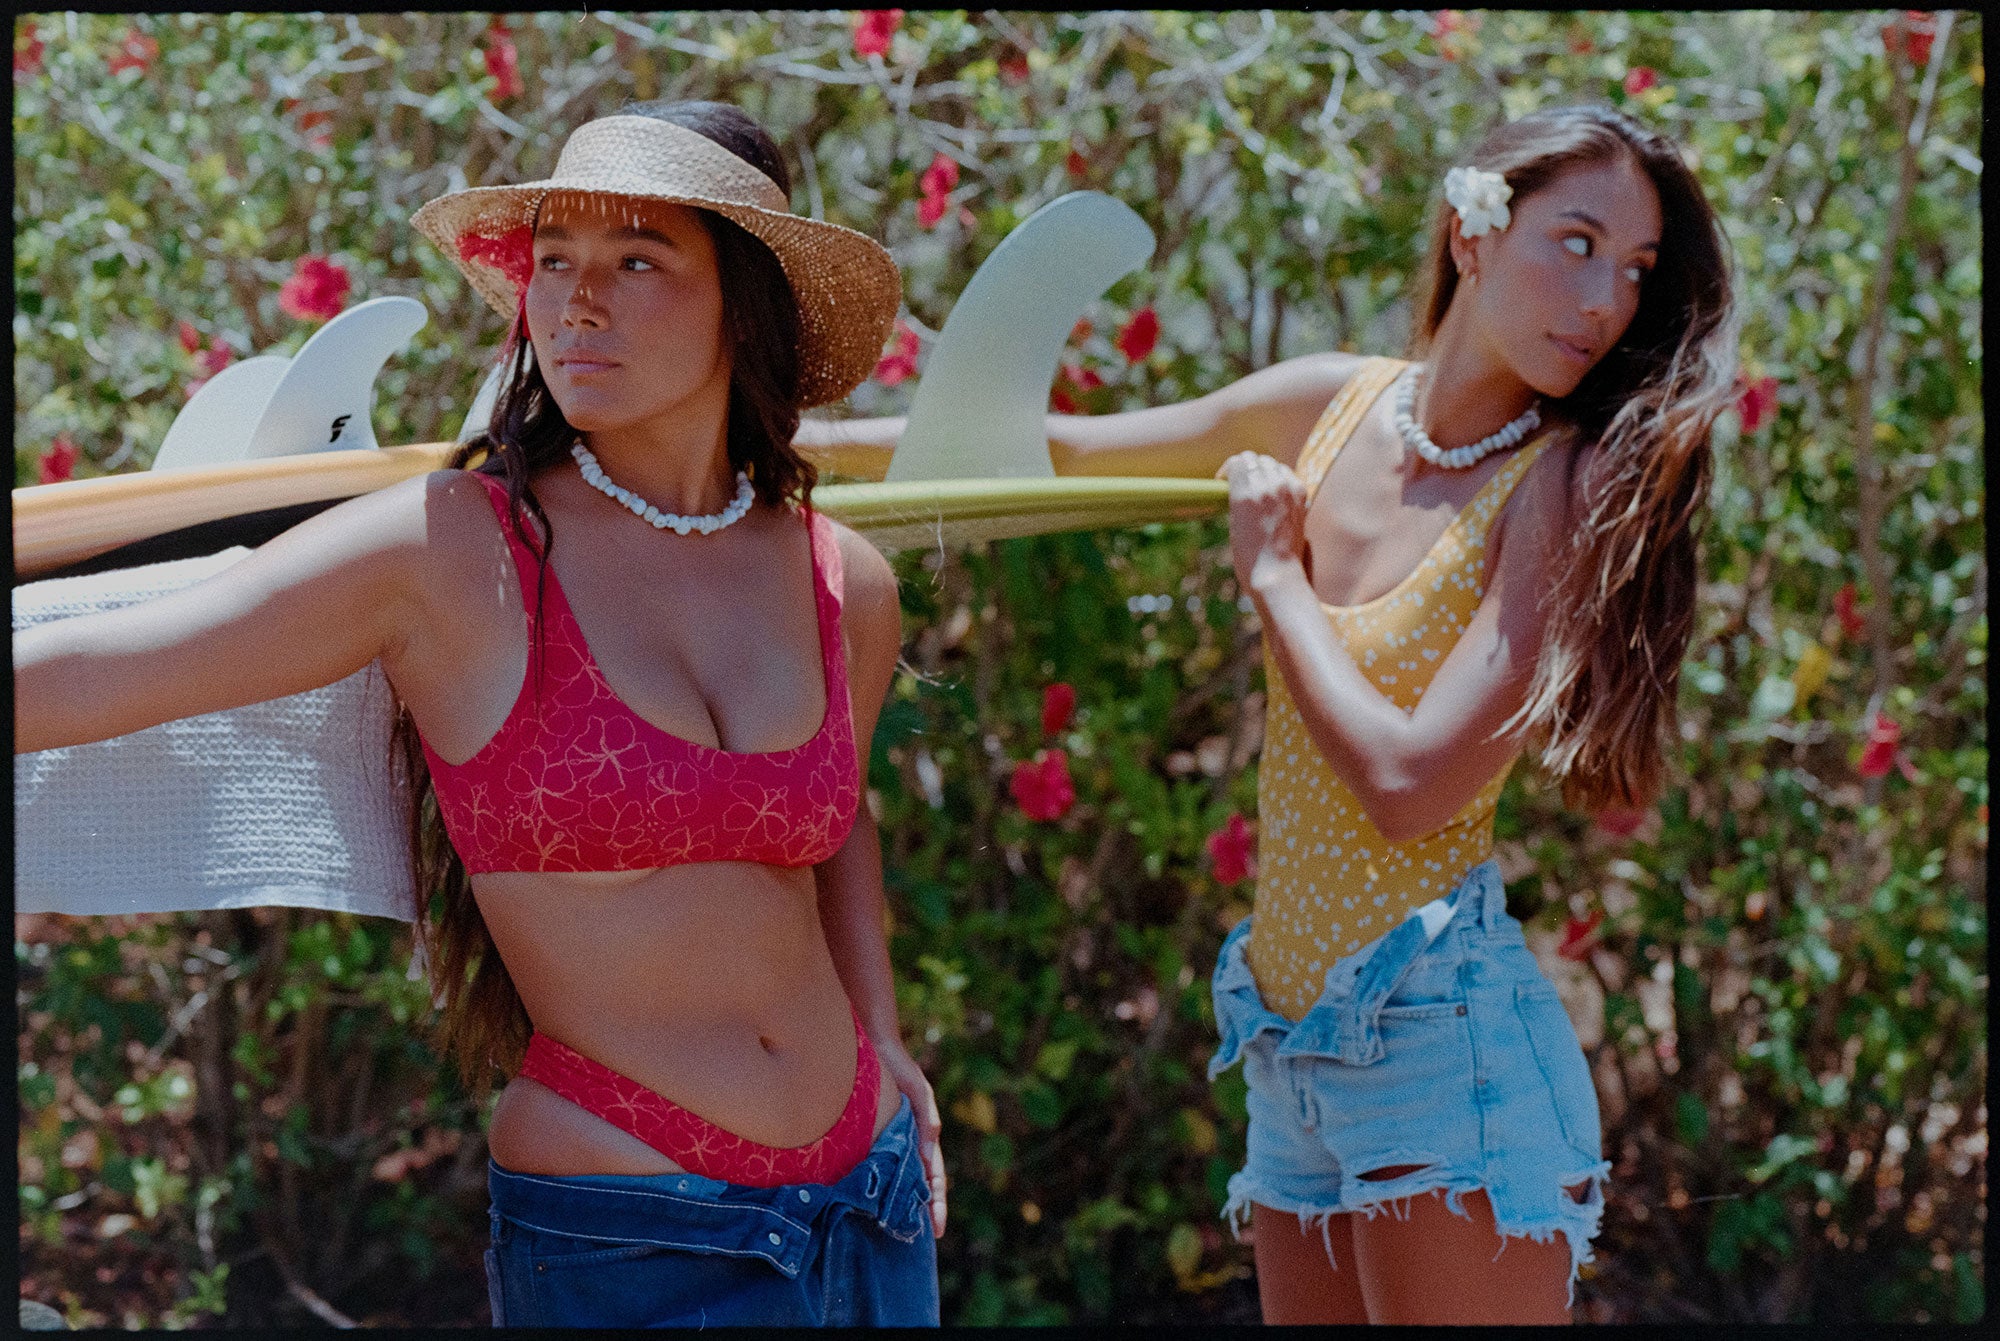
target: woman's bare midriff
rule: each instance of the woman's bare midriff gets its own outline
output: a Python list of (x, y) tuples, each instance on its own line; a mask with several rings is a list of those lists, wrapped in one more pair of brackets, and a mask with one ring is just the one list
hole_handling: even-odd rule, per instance
[[(857, 1058), (854, 1019), (820, 927), (813, 871), (729, 862), (626, 873), (486, 873), (474, 879), (475, 896), (532, 1021), (539, 1030), (739, 1137), (781, 1149), (813, 1143), (833, 1125), (851, 1096)], [(490, 1154), (504, 1169), (553, 1175), (669, 1173), (682, 1167), (643, 1142), (535, 1082), (516, 1078), (502, 1090), (488, 1135)], [(887, 1125), (899, 1105), (894, 1081), (884, 1072), (876, 1100), (875, 1133)]]

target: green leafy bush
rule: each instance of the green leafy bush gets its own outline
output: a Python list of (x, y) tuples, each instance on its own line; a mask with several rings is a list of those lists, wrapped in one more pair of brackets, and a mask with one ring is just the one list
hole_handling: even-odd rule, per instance
[[(1054, 195), (1088, 185), (1132, 203), (1161, 238), (1153, 266), (1115, 286), (1066, 356), (1059, 394), (1093, 413), (1196, 395), (1282, 357), (1329, 347), (1398, 352), (1409, 330), (1408, 290), (1441, 171), (1497, 118), (1583, 98), (1622, 104), (1682, 141), (1735, 241), (1746, 313), (1744, 413), (1721, 424), (1701, 619), (1684, 678), (1681, 768), (1649, 815), (1577, 817), (1525, 766), (1503, 796), (1497, 831), (1510, 894), (1593, 1054), (1616, 1181), (1578, 1316), (1610, 1321), (1971, 1320), (1984, 1312), (1986, 715), (1979, 218), (1980, 18), (1961, 12), (1886, 31), (1880, 13), (1446, 14), (908, 14), (872, 56), (845, 14), (512, 16), (503, 35), (483, 16), (30, 16), (16, 27), (16, 481), (140, 469), (198, 378), (228, 356), (295, 349), (312, 327), (279, 302), (301, 256), (331, 257), (360, 297), (415, 295), (434, 321), (381, 377), (377, 435), (388, 443), (449, 437), (479, 381), (499, 323), (405, 222), (418, 203), (450, 187), (542, 175), (568, 127), (638, 96), (721, 96), (764, 118), (793, 156), (801, 208), (883, 238), (905, 269), (909, 326), (925, 337), (1006, 230)], [(969, 1322), (1254, 1320), (1248, 1253), (1215, 1220), (1244, 1138), (1241, 1080), (1204, 1081), (1213, 1035), (1205, 979), (1250, 886), (1216, 880), (1204, 844), (1236, 812), (1253, 818), (1263, 670), (1215, 522), (898, 555), (910, 644), (867, 769), (883, 828), (904, 1025), (948, 1112), (954, 1226), (940, 1249), (947, 1319)], [(481, 1117), (427, 1047), (406, 929), (288, 910), (18, 925), (22, 1290), (99, 1325), (483, 1321)], [(1060, 748), (1075, 798), (1012, 799), (1015, 768)], [(856, 412), (900, 410), (915, 383), (886, 377), (855, 392)], [(1045, 732), (1043, 691), (1074, 685), (1075, 716)], [(959, 166), (955, 186), (922, 181), (939, 153)], [(1157, 345), (1118, 337), (1150, 308)]]

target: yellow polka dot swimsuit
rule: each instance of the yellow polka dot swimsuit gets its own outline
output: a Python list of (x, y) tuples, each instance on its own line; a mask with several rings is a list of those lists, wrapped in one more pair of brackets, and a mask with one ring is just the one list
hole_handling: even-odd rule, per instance
[[(1309, 737), (1295, 702), (1271, 656), (1266, 642), (1267, 713), (1259, 776), (1258, 880), (1247, 957), (1266, 1005), (1294, 1021), (1304, 1016), (1321, 993), (1327, 968), (1394, 927), (1411, 910), (1449, 893), (1466, 871), (1491, 855), (1494, 811), (1512, 760), (1448, 824), (1433, 833), (1398, 844), (1385, 839)], [(1551, 439), (1547, 434), (1521, 447), (1480, 489), (1409, 576), (1384, 596), (1357, 606), (1323, 605), (1333, 632), (1371, 682), (1400, 709), (1411, 713), (1482, 600), (1488, 527), (1524, 473)], [(1297, 469), (1311, 500), (1334, 457), (1375, 400), (1407, 365), (1398, 359), (1369, 359), (1334, 399), (1306, 442)]]

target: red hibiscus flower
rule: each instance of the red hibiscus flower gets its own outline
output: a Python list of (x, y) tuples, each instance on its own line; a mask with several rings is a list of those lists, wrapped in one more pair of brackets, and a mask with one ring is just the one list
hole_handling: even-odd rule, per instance
[(1737, 403), (1737, 407), (1742, 432), (1753, 433), (1772, 418), (1776, 410), (1778, 383), (1774, 376), (1766, 376), (1745, 385)]
[(1596, 827), (1619, 838), (1629, 837), (1640, 826), (1647, 814), (1647, 810), (1613, 805), (1598, 811), (1595, 817)]
[(13, 71), (17, 80), (32, 76), (41, 70), (45, 46), (35, 25), (31, 23), (26, 25), (22, 35), (23, 40), (14, 48)]
[(177, 329), (177, 338), (184, 352), (192, 356), (200, 350), (202, 345), (202, 336), (188, 321), (180, 320)]
[(1597, 939), (1596, 933), (1605, 916), (1601, 908), (1592, 912), (1588, 919), (1569, 918), (1556, 951), (1562, 957), (1577, 961), (1585, 960)]
[(880, 359), (872, 376), (884, 386), (894, 386), (916, 373), (916, 356), (919, 347), (918, 336), (905, 324), (898, 320), (891, 351)]
[(487, 71), (497, 82), (492, 96), (496, 100), (511, 99), (523, 91), (518, 69), (518, 51), (510, 31), (497, 16), (487, 31), (483, 54)]
[(1834, 599), (1835, 610), (1843, 636), (1858, 639), (1866, 630), (1865, 618), (1855, 609), (1856, 591), (1854, 583), (1850, 582), (1843, 585), (1837, 592)]
[(332, 146), (332, 134), (329, 128), (333, 120), (332, 112), (321, 109), (307, 111), (300, 115), (298, 125), (301, 132), (305, 133), (309, 144), (312, 148), (322, 150)]
[(1134, 313), (1116, 334), (1115, 343), (1128, 361), (1136, 363), (1146, 358), (1155, 349), (1160, 331), (1160, 325), (1154, 308), (1149, 305)]
[(457, 241), (457, 248), (463, 260), (485, 264), (500, 270), (516, 289), (524, 291), (532, 275), (532, 227), (521, 225), (498, 237), (471, 233), (462, 234)]
[(1657, 72), (1650, 67), (1638, 66), (1629, 69), (1624, 79), (1623, 87), (1627, 96), (1636, 96), (1656, 86), (1659, 81)]
[(1060, 749), (1047, 750), (1037, 761), (1022, 761), (1016, 765), (1009, 783), (1010, 795), (1029, 819), (1046, 822), (1060, 819), (1075, 802), (1075, 792), (1068, 768), (1066, 752)]
[(1872, 779), (1884, 776), (1896, 762), (1900, 735), (1900, 726), (1885, 714), (1878, 712), (1867, 736), (1856, 770), (1862, 777)]
[(1223, 827), (1207, 836), (1206, 847), (1214, 877), (1220, 884), (1233, 885), (1254, 875), (1254, 838), (1241, 813), (1232, 814)]
[(130, 68), (145, 72), (158, 54), (158, 42), (151, 37), (134, 28), (129, 30), (107, 62), (107, 70), (114, 75)]
[(904, 13), (902, 9), (856, 11), (853, 47), (856, 56), (864, 58), (870, 55), (886, 56), (890, 49), (892, 37), (897, 30)]
[(1087, 176), (1089, 167), (1088, 160), (1079, 150), (1072, 148), (1066, 156), (1065, 165), (1066, 172), (1074, 179), (1082, 180)]
[(1058, 414), (1073, 415), (1080, 413), (1079, 405), (1069, 391), (1069, 383), (1059, 378), (1051, 393), (1050, 407)]
[(1930, 11), (1906, 10), (1885, 24), (1883, 32), (1885, 48), (1893, 54), (1900, 36), (1902, 50), (1912, 64), (1920, 67), (1928, 64), (1936, 33), (1935, 16)]
[(280, 289), (279, 305), (286, 314), (300, 320), (326, 320), (338, 315), (344, 306), (351, 282), (345, 268), (323, 256), (307, 255), (298, 260), (293, 274)]
[(38, 463), (39, 483), (46, 484), (70, 480), (80, 453), (78, 448), (67, 434), (58, 434), (49, 447), (40, 457)]
[(1043, 735), (1054, 736), (1065, 728), (1072, 719), (1076, 702), (1076, 691), (1072, 685), (1062, 682), (1049, 684), (1044, 690), (1041, 723)]
[(1011, 85), (1018, 85), (1026, 81), (1030, 75), (1030, 66), (1025, 54), (1016, 52), (999, 61), (998, 70), (1003, 81)]

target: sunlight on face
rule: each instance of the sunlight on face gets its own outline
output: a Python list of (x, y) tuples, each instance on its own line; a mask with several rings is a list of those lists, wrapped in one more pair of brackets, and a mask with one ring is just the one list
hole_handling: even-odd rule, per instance
[(541, 207), (533, 246), (534, 268), (525, 299), (535, 358), (557, 404), (574, 428), (588, 432), (620, 428), (673, 414), (695, 396), (728, 387), (729, 365), (723, 334), (723, 301), (714, 243), (693, 207), (579, 193), (552, 193)]
[(1661, 210), (1657, 191), (1643, 169), (1622, 154), (1614, 161), (1577, 166), (1528, 196), (1513, 200), (1511, 224), (1482, 253), (1477, 304), (1492, 347), (1525, 383), (1547, 397), (1566, 396), (1625, 333), (1637, 311), (1661, 243)]

